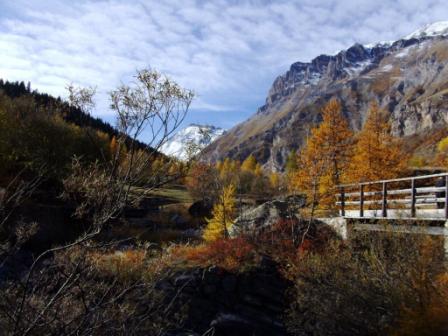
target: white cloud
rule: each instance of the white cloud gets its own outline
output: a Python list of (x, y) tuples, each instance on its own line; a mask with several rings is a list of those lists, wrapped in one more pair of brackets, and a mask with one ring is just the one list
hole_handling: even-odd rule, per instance
[[(32, 81), (33, 86), (56, 95), (65, 95), (64, 87), (67, 82), (98, 87), (100, 92), (100, 105), (104, 107), (106, 93), (122, 82), (128, 80), (137, 68), (150, 66), (166, 73), (183, 85), (196, 91), (200, 95), (192, 109), (214, 111), (205, 122), (213, 122), (213, 117), (219, 122), (239, 121), (249, 116), (264, 101), (264, 97), (275, 76), (285, 71), (292, 62), (307, 61), (322, 53), (330, 53), (347, 47), (356, 42), (364, 43), (396, 39), (409, 33), (425, 23), (448, 18), (448, 8), (443, 0), (385, 0), (381, 1), (359, 0), (339, 1), (335, 0), (263, 1), (142, 0), (130, 1), (125, 0), (39, 1), (17, 0), (9, 3), (3, 12), (0, 3), (0, 76), (10, 80)], [(203, 113), (194, 114), (198, 119), (205, 118)], [(217, 117), (219, 111), (225, 112), (225, 117)], [(99, 113), (107, 113), (105, 108), (101, 108)]]

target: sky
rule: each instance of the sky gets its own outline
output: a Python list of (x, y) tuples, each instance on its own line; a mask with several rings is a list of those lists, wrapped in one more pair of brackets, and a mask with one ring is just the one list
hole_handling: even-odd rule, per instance
[(97, 107), (94, 114), (108, 121), (113, 121), (113, 114), (108, 108), (108, 93), (122, 83), (130, 82), (137, 69), (152, 68), (164, 73), (184, 87), (194, 91), (196, 96), (185, 123), (210, 124), (228, 129), (251, 116), (264, 102), (271, 84), (277, 76), (287, 71), (291, 64), (298, 61), (306, 62), (321, 54), (333, 54), (354, 44), (398, 39), (414, 31), (425, 24), (448, 19), (448, 7), (445, 0), (299, 0), (295, 1), (241, 0), (57, 0), (0, 0), (0, 79), (30, 81), (33, 89), (63, 97), (67, 96), (65, 88), (69, 82), (79, 86), (92, 86), (97, 88)]

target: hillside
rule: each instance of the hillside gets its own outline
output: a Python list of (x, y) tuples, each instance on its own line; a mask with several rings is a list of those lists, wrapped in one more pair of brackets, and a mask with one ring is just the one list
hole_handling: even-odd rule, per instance
[[(252, 153), (267, 169), (282, 170), (289, 152), (300, 148), (304, 142), (310, 129), (321, 120), (321, 108), (330, 98), (335, 97), (341, 101), (344, 114), (353, 130), (359, 130), (364, 122), (370, 102), (376, 100), (384, 110), (388, 113), (394, 135), (411, 139), (420, 139), (428, 134), (436, 137), (448, 126), (448, 22), (440, 22), (424, 27), (397, 41), (366, 45), (357, 44), (333, 56), (323, 55), (317, 57), (308, 63), (295, 62), (286, 73), (277, 77), (268, 93), (265, 104), (249, 119), (233, 128), (204, 151), (204, 157), (208, 160), (212, 161), (228, 157), (243, 160)], [(416, 144), (412, 149), (421, 152)]]
[[(106, 134), (110, 137), (117, 136), (118, 132), (113, 126), (99, 118), (96, 118), (84, 112), (77, 108), (70, 107), (67, 102), (63, 101), (60, 97), (56, 98), (46, 93), (41, 93), (36, 90), (31, 90), (31, 83), (26, 84), (23, 82), (10, 82), (6, 80), (0, 79), (0, 95), (4, 95), (11, 99), (15, 99), (23, 97), (31, 98), (37, 108), (45, 110), (50, 114), (54, 113), (59, 115), (67, 122), (83, 128), (89, 127)], [(142, 148), (148, 147), (142, 142), (138, 142), (137, 147)]]

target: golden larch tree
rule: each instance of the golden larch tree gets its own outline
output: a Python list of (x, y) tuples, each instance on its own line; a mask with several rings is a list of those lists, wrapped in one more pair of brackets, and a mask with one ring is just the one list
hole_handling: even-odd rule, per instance
[(334, 205), (334, 187), (344, 181), (346, 171), (348, 167), (352, 153), (352, 143), (353, 133), (350, 129), (347, 121), (343, 116), (340, 102), (335, 99), (331, 99), (322, 111), (322, 122), (316, 127), (311, 130), (311, 134), (299, 155), (298, 162), (298, 169), (293, 178), (293, 184), (295, 188), (306, 193), (309, 201), (314, 207), (316, 204), (332, 208)]
[(251, 154), (243, 161), (243, 162), (241, 165), (241, 170), (245, 172), (250, 172), (254, 173), (257, 166), (257, 162), (255, 157)]
[(223, 188), (222, 192), (219, 196), (217, 201), (213, 207), (212, 214), (212, 218), (207, 220), (207, 225), (203, 232), (203, 239), (207, 241), (213, 241), (222, 238), (229, 238), (229, 231), (232, 226), (234, 222), (236, 211), (235, 200), (236, 190), (234, 185), (231, 184)]
[(441, 166), (448, 167), (448, 137), (445, 137), (438, 143), (437, 148), (436, 164)]
[(286, 173), (288, 176), (292, 176), (298, 169), (297, 154), (297, 152), (293, 150), (291, 150), (288, 154), (287, 159), (286, 157), (285, 169)]
[(408, 155), (403, 152), (401, 144), (397, 138), (393, 137), (390, 131), (390, 124), (387, 120), (384, 112), (381, 111), (377, 103), (373, 102), (370, 108), (367, 119), (362, 129), (357, 136), (357, 141), (354, 150), (354, 155), (351, 161), (348, 172), (348, 180), (355, 182), (394, 178), (402, 175), (406, 168), (406, 163), (408, 160)]
[(258, 178), (264, 177), (263, 176), (263, 169), (261, 165), (262, 164), (257, 163), (254, 170), (254, 175)]
[(238, 183), (237, 178), (238, 180), (238, 173), (240, 169), (240, 165), (239, 161), (233, 160), (229, 158), (227, 158), (222, 162), (217, 164), (217, 169), (219, 173), (219, 177), (221, 184), (221, 185), (236, 184)]
[(276, 172), (271, 172), (269, 175), (269, 181), (270, 185), (273, 190), (278, 190), (280, 186), (280, 175)]

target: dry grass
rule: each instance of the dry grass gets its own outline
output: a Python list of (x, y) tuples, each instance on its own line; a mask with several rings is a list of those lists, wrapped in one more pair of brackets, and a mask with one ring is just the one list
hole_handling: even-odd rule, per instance
[(147, 254), (145, 250), (139, 249), (131, 249), (126, 251), (100, 252), (95, 252), (90, 254), (89, 257), (92, 263), (98, 271), (107, 276), (117, 276), (124, 280), (135, 280), (142, 277), (142, 275), (148, 271)]

